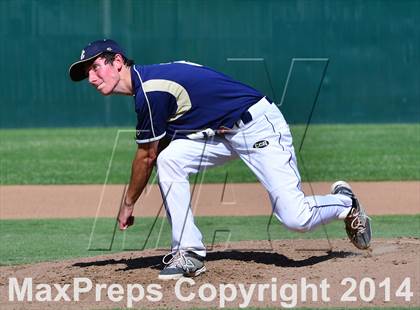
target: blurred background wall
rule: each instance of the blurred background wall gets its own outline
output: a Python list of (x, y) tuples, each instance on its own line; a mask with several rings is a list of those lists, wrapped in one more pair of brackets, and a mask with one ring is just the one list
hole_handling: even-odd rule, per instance
[[(135, 126), (135, 116), (132, 98), (119, 96), (102, 97), (85, 82), (73, 83), (68, 76), (68, 65), (79, 59), (82, 48), (90, 41), (103, 38), (113, 38), (125, 48), (128, 55), (140, 64), (187, 60), (203, 64), (224, 72), (259, 89), (277, 102), (290, 123), (306, 123), (320, 84), (319, 98), (313, 116), (314, 123), (387, 123), (420, 122), (420, 1), (366, 0), (361, 1), (327, 0), (301, 0), (295, 1), (277, 0), (186, 0), (180, 1), (158, 0), (152, 1), (114, 0), (0, 0), (0, 85), (0, 128), (29, 127)], [(293, 58), (296, 59), (290, 72)]]

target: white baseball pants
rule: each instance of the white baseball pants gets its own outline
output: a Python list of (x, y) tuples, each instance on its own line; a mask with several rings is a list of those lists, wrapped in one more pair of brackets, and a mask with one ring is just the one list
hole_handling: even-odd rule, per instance
[(253, 120), (245, 125), (241, 120), (230, 133), (221, 136), (217, 135), (210, 138), (195, 140), (181, 139), (172, 141), (167, 148), (160, 153), (157, 160), (159, 183), (168, 218), (172, 227), (172, 251), (190, 249), (204, 257), (206, 252), (201, 233), (195, 224), (190, 206), (191, 196), (190, 192), (189, 175), (210, 167), (214, 167), (239, 156), (254, 173), (266, 189), (269, 195), (274, 214), (284, 226), (291, 230), (303, 232), (311, 230), (323, 223), (327, 223), (335, 219), (344, 219), (350, 210), (352, 202), (350, 198), (343, 195), (309, 196), (305, 197), (301, 189), (301, 182), (289, 127), (275, 104), (271, 104), (264, 98), (249, 109)]

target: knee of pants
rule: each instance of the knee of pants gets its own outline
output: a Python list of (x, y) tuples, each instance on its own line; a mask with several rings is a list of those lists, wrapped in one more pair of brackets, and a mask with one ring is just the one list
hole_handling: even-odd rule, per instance
[(290, 230), (298, 232), (308, 232), (311, 228), (311, 214), (309, 210), (305, 204), (304, 197), (303, 193), (297, 190), (287, 194), (288, 193), (273, 191), (275, 192), (269, 192), (269, 196), (271, 201), (273, 211), (278, 220), (287, 228)]
[(288, 229), (297, 232), (306, 232), (311, 230), (310, 221), (310, 216), (304, 213), (293, 212), (298, 209), (296, 208), (282, 208), (277, 205), (274, 209), (275, 215), (284, 226)]
[(302, 232), (300, 233), (308, 232), (310, 229), (310, 225), (309, 227), (308, 223), (299, 221), (299, 219), (290, 219), (286, 221), (282, 221), (285, 226), (290, 230), (297, 232)]
[(167, 149), (160, 153), (157, 159), (156, 163), (159, 179), (161, 181), (171, 181), (169, 182), (178, 181), (183, 181), (188, 178), (188, 174), (185, 168), (185, 165), (183, 165), (181, 159), (171, 152), (167, 151)]

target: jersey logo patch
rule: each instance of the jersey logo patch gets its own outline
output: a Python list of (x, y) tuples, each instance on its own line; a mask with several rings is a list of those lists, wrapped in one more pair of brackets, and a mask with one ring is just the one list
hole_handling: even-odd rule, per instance
[(264, 140), (256, 142), (253, 146), (253, 148), (263, 148), (269, 145), (269, 142), (267, 140)]

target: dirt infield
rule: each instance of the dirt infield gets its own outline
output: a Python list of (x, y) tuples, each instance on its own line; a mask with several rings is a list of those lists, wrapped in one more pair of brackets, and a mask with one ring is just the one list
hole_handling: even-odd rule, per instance
[[(165, 252), (150, 250), (27, 265), (0, 267), (0, 295), (1, 309), (105, 309), (130, 306), (130, 289), (134, 298), (143, 291), (143, 297), (133, 301), (132, 307), (142, 308), (236, 307), (240, 306), (275, 307), (301, 306), (306, 307), (321, 307), (420, 306), (420, 270), (418, 257), (420, 252), (420, 240), (416, 238), (401, 238), (396, 239), (374, 239), (370, 251), (360, 251), (353, 247), (348, 240), (332, 240), (331, 248), (326, 240), (245, 241), (216, 247), (208, 253), (206, 266), (208, 270), (204, 275), (194, 279), (195, 283), (191, 284), (173, 281), (165, 282), (157, 279), (158, 272), (162, 267), (161, 259)], [(123, 190), (123, 186), (52, 186), (1, 186), (0, 190), (1, 208), (0, 218), (35, 218), (113, 216)], [(271, 214), (267, 197), (261, 186), (254, 184), (232, 184), (227, 187), (219, 185), (208, 185), (196, 189), (193, 204), (196, 215), (252, 215)], [(370, 214), (419, 214), (420, 182), (383, 182), (379, 183), (352, 183), (353, 187)], [(157, 187), (151, 187), (141, 200), (136, 210), (136, 216), (155, 215), (160, 205), (160, 199)], [(33, 283), (26, 282), (32, 290), (32, 300), (17, 301), (18, 291), (22, 289), (24, 278), (31, 278)], [(305, 184), (305, 193), (326, 193), (329, 186), (326, 182), (311, 185)], [(81, 288), (92, 283), (92, 289), (87, 293), (81, 293), (79, 302), (73, 292), (79, 279)], [(177, 284), (181, 290), (177, 294)], [(55, 298), (60, 301), (47, 301)]]
[[(407, 238), (387, 240), (375, 240), (370, 251), (358, 251), (346, 240), (334, 240), (332, 253), (322, 250), (325, 246), (325, 240), (293, 240), (276, 241), (271, 244), (267, 242), (241, 242), (233, 244), (227, 249), (215, 249), (208, 254), (207, 263), (208, 272), (195, 279), (193, 285), (174, 281), (160, 281), (157, 277), (161, 264), (162, 252), (150, 251), (134, 252), (57, 262), (11, 267), (1, 267), (0, 289), (2, 309), (103, 309), (130, 306), (128, 299), (128, 285), (132, 285), (133, 296), (139, 296), (139, 285), (145, 290), (143, 299), (132, 304), (135, 308), (160, 308), (213, 307), (264, 306), (279, 307), (291, 306), (320, 307), (339, 306), (343, 307), (380, 306), (419, 306), (419, 275), (418, 255), (420, 248), (420, 240)], [(33, 281), (33, 299), (42, 288), (36, 289), (36, 284), (44, 283), (62, 286), (70, 284), (66, 293), (71, 301), (49, 302), (20, 302), (7, 300), (8, 296), (9, 279), (15, 277), (21, 287), (25, 277), (31, 277)], [(408, 302), (403, 297), (396, 297), (395, 293), (407, 277), (414, 296)], [(81, 284), (75, 284), (75, 278), (89, 278), (93, 288), (87, 293), (80, 294), (80, 301), (74, 302), (74, 286), (85, 287), (89, 280), (79, 280)], [(111, 284), (122, 287), (114, 289), (114, 297), (121, 297), (120, 301), (112, 301), (112, 292), (108, 291)], [(51, 298), (56, 299), (58, 292), (53, 286)], [(356, 284), (354, 291), (350, 291), (352, 281)], [(189, 303), (182, 300), (191, 296)], [(343, 300), (348, 292), (349, 301)], [(270, 247), (273, 250), (256, 250)], [(180, 285), (180, 294), (175, 290)], [(384, 289), (388, 285), (389, 292)]]
[[(124, 185), (70, 185), (48, 186), (35, 185), (37, 186), (0, 186), (0, 219), (27, 218), (60, 218), (103, 217), (115, 217), (124, 189)], [(193, 212), (197, 216), (271, 215), (270, 202), (264, 188), (259, 184), (202, 184), (195, 186), (192, 198)], [(370, 215), (395, 214), (413, 214), (420, 213), (420, 182), (352, 182), (352, 186)], [(142, 194), (136, 206), (134, 215), (139, 216), (155, 216), (162, 205), (162, 201), (158, 186), (150, 186), (146, 192)], [(331, 183), (321, 182), (309, 184), (304, 182), (303, 189), (307, 195), (328, 193)]]

